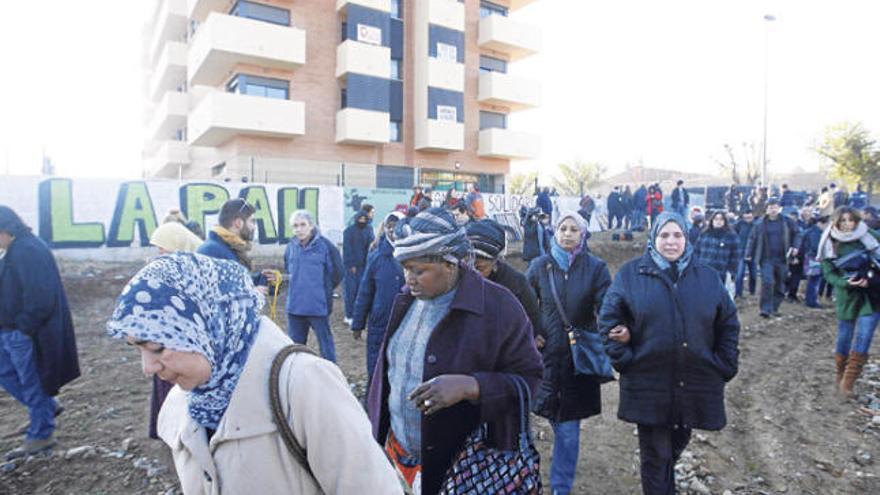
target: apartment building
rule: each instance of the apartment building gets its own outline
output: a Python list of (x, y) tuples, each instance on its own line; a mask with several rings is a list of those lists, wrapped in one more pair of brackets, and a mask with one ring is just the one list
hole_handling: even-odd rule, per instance
[(476, 182), (485, 191), (502, 192), (511, 160), (536, 158), (540, 151), (540, 137), (507, 127), (511, 113), (540, 105), (540, 84), (508, 73), (514, 63), (541, 50), (541, 31), (516, 14), (533, 0), (156, 0), (156, 7), (143, 39), (146, 97), (144, 173), (147, 177), (222, 179), (397, 188), (428, 184), (440, 189)]

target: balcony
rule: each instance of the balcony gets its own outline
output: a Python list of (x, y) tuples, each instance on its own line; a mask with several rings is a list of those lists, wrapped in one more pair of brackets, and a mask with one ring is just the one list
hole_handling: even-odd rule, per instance
[(386, 79), (390, 77), (390, 48), (363, 43), (352, 40), (346, 40), (337, 47), (337, 53), (336, 78), (341, 77), (349, 73), (356, 73)]
[(168, 42), (165, 45), (159, 60), (154, 68), (148, 86), (150, 99), (155, 101), (160, 98), (167, 91), (175, 90), (180, 86), (186, 82), (187, 60), (187, 44), (180, 42)]
[(195, 110), (189, 114), (188, 129), (189, 144), (199, 146), (218, 146), (237, 135), (243, 135), (282, 138), (292, 138), (305, 135), (305, 103), (301, 102), (222, 92), (212, 92), (204, 97)]
[(369, 145), (386, 144), (390, 142), (389, 121), (389, 113), (352, 108), (345, 108), (336, 113), (336, 142), (342, 144), (365, 144)]
[(351, 4), (363, 6), (371, 9), (383, 12), (390, 12), (390, 0), (336, 0), (336, 11), (340, 11), (345, 9)]
[(464, 123), (442, 121), (431, 119), (425, 119), (417, 123), (415, 148), (424, 151), (462, 151), (464, 148)]
[(506, 54), (513, 61), (529, 56), (540, 51), (542, 41), (540, 29), (534, 26), (518, 22), (507, 17), (496, 15), (490, 15), (479, 20), (479, 27), (478, 44), (480, 48)]
[(150, 64), (155, 63), (162, 51), (165, 42), (172, 41), (185, 42), (188, 22), (186, 7), (186, 0), (162, 0), (156, 12), (152, 27), (152, 37), (149, 44), (149, 60)]
[(273, 69), (294, 70), (306, 63), (306, 32), (297, 28), (277, 25), (245, 18), (211, 12), (206, 20), (200, 27), (190, 46), (188, 57), (189, 79), (190, 85), (219, 86), (233, 71), (237, 64), (248, 64)]
[(186, 127), (187, 122), (189, 98), (187, 94), (171, 91), (165, 93), (162, 99), (155, 109), (148, 128), (148, 136), (154, 140), (159, 140), (174, 139), (178, 130)]
[(540, 153), (540, 138), (534, 134), (503, 129), (492, 128), (479, 131), (479, 140), (478, 155), (484, 157), (511, 159), (530, 159), (537, 158)]
[(211, 12), (228, 12), (235, 0), (186, 0), (186, 7), (187, 15), (192, 19), (198, 22), (205, 20)]
[(454, 0), (421, 0), (416, 8), (417, 21), (422, 20), (428, 23), (445, 27), (454, 30), (461, 31), (465, 31), (465, 9), (464, 4)]
[(427, 76), (428, 86), (438, 88), (459, 92), (464, 92), (465, 80), (465, 69), (463, 64), (429, 57), (427, 67), (428, 74)]
[(189, 165), (191, 161), (189, 152), (189, 148), (185, 142), (181, 141), (162, 141), (152, 143), (151, 147), (159, 146), (146, 160), (147, 166), (146, 172), (149, 177), (176, 177), (178, 172), (178, 167)]
[(482, 72), (479, 77), (479, 85), (478, 102), (507, 107), (512, 111), (516, 111), (539, 106), (541, 97), (541, 88), (539, 82), (498, 72)]

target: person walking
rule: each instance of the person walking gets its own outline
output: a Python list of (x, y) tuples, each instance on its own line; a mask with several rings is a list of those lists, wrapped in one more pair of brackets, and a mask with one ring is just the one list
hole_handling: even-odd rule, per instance
[[(570, 326), (596, 332), (596, 314), (611, 280), (608, 268), (605, 262), (589, 253), (585, 247), (587, 227), (582, 218), (574, 212), (562, 212), (560, 216), (550, 253), (535, 259), (530, 263), (526, 276), (539, 298), (541, 314), (541, 333), (538, 341), (543, 347), (544, 368), (543, 381), (535, 399), (534, 412), (549, 420), (554, 432), (554, 441), (550, 479), (552, 493), (562, 495), (569, 494), (574, 484), (579, 454), (580, 422), (584, 419), (601, 413), (601, 398), (600, 381), (595, 377), (578, 374), (575, 370), (569, 337)], [(560, 314), (559, 307), (563, 308), (565, 314)]]
[(361, 494), (365, 493), (402, 494), (401, 486), (383, 453), (371, 438), (369, 422), (339, 368), (303, 349), (288, 357), (292, 342), (267, 316), (259, 316), (265, 301), (241, 266), (231, 262), (189, 253), (174, 253), (152, 261), (125, 286), (107, 327), (109, 337), (125, 341), (139, 351), (144, 372), (175, 383), (159, 415), (159, 435), (169, 446), (184, 495), (234, 493)]
[(288, 315), (288, 333), (295, 344), (307, 344), (309, 328), (314, 330), (318, 339), (321, 356), (329, 361), (336, 362), (335, 346), (328, 316), (332, 313), (333, 297), (333, 290), (342, 281), (344, 272), (343, 264), (339, 251), (331, 241), (322, 236), (311, 215), (307, 210), (298, 210), (291, 215), (290, 221), (294, 236), (290, 241), (284, 253), (285, 270), (290, 276), (286, 307)]
[(725, 192), (724, 199), (724, 205), (727, 211), (735, 214), (740, 211), (740, 203), (741, 201), (739, 192), (736, 185), (732, 184), (729, 189)]
[[(880, 317), (880, 297), (873, 288), (869, 288), (866, 272), (872, 268), (870, 258), (880, 259), (880, 234), (869, 229), (862, 221), (858, 211), (845, 205), (836, 210), (830, 226), (823, 234), (819, 244), (817, 258), (821, 261), (824, 278), (834, 287), (838, 329), (835, 352), (836, 380), (841, 392), (852, 397), (855, 382), (861, 375), (863, 367), (867, 360), (872, 339)], [(863, 263), (854, 267), (847, 264), (838, 267), (837, 263), (856, 252), (864, 252), (867, 256)]]
[(767, 192), (767, 187), (759, 186), (753, 189), (748, 199), (750, 208), (756, 218), (760, 218), (764, 216), (767, 208), (768, 197)]
[(533, 340), (531, 326), (525, 312), (510, 291), (486, 280), (466, 264), (473, 251), (464, 229), (456, 225), (448, 211), (437, 207), (417, 214), (400, 232), (394, 244), (394, 256), (404, 267), (406, 289), (396, 297), (369, 390), (368, 408), (375, 440), (384, 445), (388, 456), (409, 488), (424, 495), (437, 495), (444, 484), (455, 484), (455, 479), (447, 480), (446, 475), (456, 456), (461, 453), (469, 435), (486, 424), (491, 434), (488, 447), (509, 450), (519, 447), (521, 414), (517, 406), (518, 388), (511, 378), (522, 382), (532, 393), (537, 388), (541, 375), (541, 359)]
[(805, 305), (810, 308), (821, 309), (824, 307), (818, 302), (820, 283), (823, 279), (821, 262), (817, 258), (819, 245), (823, 232), (827, 229), (829, 218), (820, 216), (817, 210), (813, 219), (813, 223), (806, 229), (802, 241), (802, 248), (805, 260), (804, 269), (804, 274), (807, 279), (807, 284), (805, 294)]
[(785, 296), (785, 283), (787, 268), (787, 258), (798, 254), (797, 246), (801, 244), (801, 235), (794, 221), (780, 214), (781, 210), (778, 199), (774, 197), (767, 201), (767, 214), (755, 222), (746, 247), (744, 260), (749, 261), (754, 261), (755, 265), (760, 268), (761, 277), (760, 316), (766, 318), (779, 315), (779, 308)]
[(623, 224), (623, 228), (628, 231), (630, 230), (632, 226), (631, 222), (633, 207), (633, 195), (629, 185), (626, 185), (621, 195), (621, 211)]
[(755, 295), (757, 280), (757, 270), (753, 259), (747, 260), (745, 258), (746, 249), (751, 232), (754, 225), (754, 215), (750, 210), (742, 211), (742, 215), (735, 225), (735, 231), (737, 235), (738, 261), (735, 284), (735, 297), (740, 298), (743, 294), (746, 273), (748, 272), (748, 289), (750, 295)]
[(835, 210), (834, 199), (832, 193), (828, 187), (823, 187), (818, 198), (817, 202), (817, 206), (821, 212), (822, 216), (827, 216), (830, 218), (833, 214)]
[(404, 285), (403, 269), (393, 256), (393, 243), (395, 239), (395, 230), (405, 215), (398, 212), (393, 212), (385, 218), (382, 228), (383, 233), (379, 238), (377, 249), (369, 255), (354, 307), (352, 328), (354, 340), (360, 340), (362, 331), (367, 328), (366, 357), (368, 378), (367, 383), (369, 385), (385, 332), (395, 296), (399, 293)]
[(693, 259), (693, 249), (687, 240), (684, 219), (676, 213), (666, 212), (659, 216), (651, 231), (645, 255), (625, 263), (617, 273), (603, 300), (599, 317), (599, 327), (614, 368), (620, 373), (618, 419), (637, 424), (642, 489), (645, 495), (670, 495), (676, 493), (675, 464), (689, 443), (693, 429), (719, 431), (726, 425), (724, 387), (738, 372), (738, 338), (740, 327), (735, 306), (713, 269)]
[(695, 244), (694, 257), (697, 261), (713, 268), (718, 274), (722, 283), (726, 284), (728, 274), (732, 279), (736, 275), (739, 253), (737, 236), (728, 224), (726, 214), (720, 210), (712, 213), (705, 229)]
[(680, 216), (685, 217), (688, 208), (690, 203), (690, 198), (688, 192), (684, 187), (684, 180), (679, 179), (676, 184), (676, 188), (673, 190), (671, 199), (672, 205), (672, 210), (680, 215)]
[(7, 393), (28, 409), (29, 421), (22, 444), (5, 455), (7, 461), (47, 451), (54, 446), (55, 417), (64, 410), (55, 398), (62, 387), (81, 376), (73, 323), (65, 291), (55, 259), (49, 247), (35, 235), (14, 210), (7, 206), (0, 205), (0, 250), (5, 252), (0, 265), (0, 384)]
[(369, 225), (368, 215), (363, 210), (355, 214), (352, 224), (343, 231), (343, 264), (345, 269), (344, 284), (344, 307), (345, 315), (344, 320), (346, 324), (351, 325), (355, 302), (357, 294), (367, 261), (367, 257), (370, 245), (373, 241), (374, 235)]

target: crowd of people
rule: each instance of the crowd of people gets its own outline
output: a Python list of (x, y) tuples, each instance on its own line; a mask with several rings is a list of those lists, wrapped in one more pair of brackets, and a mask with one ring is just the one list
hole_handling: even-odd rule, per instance
[[(153, 382), (149, 434), (168, 443), (184, 493), (292, 492), (299, 493), (491, 493), (501, 478), (522, 493), (540, 493), (535, 452), (522, 424), (529, 411), (550, 421), (554, 433), (549, 475), (551, 493), (570, 494), (575, 483), (583, 419), (602, 413), (601, 390), (615, 368), (619, 383), (618, 418), (638, 426), (642, 488), (645, 494), (675, 494), (675, 465), (694, 429), (719, 430), (725, 427), (724, 386), (737, 374), (739, 326), (735, 301), (760, 287), (760, 317), (777, 318), (783, 301), (800, 302), (799, 285), (806, 279), (805, 307), (821, 308), (821, 299), (833, 298), (839, 322), (836, 349), (836, 384), (848, 395), (865, 364), (880, 311), (880, 239), (876, 216), (859, 190), (845, 199), (833, 185), (799, 208), (785, 185), (778, 195), (760, 187), (744, 202), (735, 186), (725, 197), (725, 207), (706, 212), (691, 206), (689, 193), (679, 181), (665, 210), (660, 185), (617, 188), (608, 196), (609, 221), (617, 228), (647, 230), (645, 254), (626, 263), (614, 274), (588, 247), (594, 200), (586, 195), (578, 211), (554, 211), (551, 190), (540, 190), (534, 208), (522, 211), (524, 274), (505, 261), (510, 229), (487, 217), (479, 189), (471, 184), (466, 194), (448, 193), (438, 208), (429, 191), (416, 188), (406, 211), (388, 212), (374, 229), (374, 207), (364, 204), (344, 232), (342, 251), (324, 235), (308, 210), (295, 211), (289, 219), (292, 236), (278, 267), (256, 270), (249, 254), (255, 232), (254, 207), (241, 198), (226, 202), (207, 238), (174, 211), (149, 239), (159, 255), (128, 281), (107, 324), (109, 335), (136, 347)], [(9, 459), (48, 450), (53, 444), (54, 417), (64, 409), (54, 398), (62, 386), (79, 376), (73, 328), (60, 277), (50, 250), (10, 208), (0, 209), (0, 384), (30, 411), (30, 423), (23, 445), (8, 454)], [(330, 316), (341, 283), (346, 323), (354, 340), (366, 339), (367, 392), (363, 403), (356, 400), (338, 367)], [(262, 313), (266, 301), (286, 281), (286, 332)], [(518, 475), (506, 479), (490, 463), (518, 463)], [(311, 329), (316, 335), (320, 356), (305, 347)]]

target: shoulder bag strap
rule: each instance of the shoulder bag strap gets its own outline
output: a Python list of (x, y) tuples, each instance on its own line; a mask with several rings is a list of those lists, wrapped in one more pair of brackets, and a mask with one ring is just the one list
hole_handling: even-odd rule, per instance
[(283, 410), (281, 402), (279, 387), (279, 377), (282, 366), (289, 355), (300, 352), (315, 355), (314, 351), (303, 345), (295, 344), (284, 347), (275, 357), (272, 363), (269, 382), (269, 396), (274, 421), (285, 444), (290, 452), (296, 460), (306, 471), (311, 478), (315, 479), (308, 463), (307, 455), (305, 450), (294, 436)]
[(565, 327), (566, 331), (570, 330), (572, 326), (567, 316), (564, 308), (562, 304), (556, 287), (553, 267), (551, 262), (548, 262), (546, 266), (551, 292), (555, 305)]

